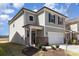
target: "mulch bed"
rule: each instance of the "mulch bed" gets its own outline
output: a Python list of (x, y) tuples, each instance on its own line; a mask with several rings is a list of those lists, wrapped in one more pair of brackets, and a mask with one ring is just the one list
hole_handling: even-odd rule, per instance
[(49, 49), (47, 51), (43, 51), (38, 49), (34, 47), (26, 47), (28, 48), (24, 48), (22, 52), (23, 53), (28, 56), (66, 56), (64, 50), (59, 48), (57, 50)]
[(28, 56), (32, 56), (33, 55), (39, 51), (40, 50), (34, 47), (27, 47), (23, 49), (22, 52), (24, 54)]

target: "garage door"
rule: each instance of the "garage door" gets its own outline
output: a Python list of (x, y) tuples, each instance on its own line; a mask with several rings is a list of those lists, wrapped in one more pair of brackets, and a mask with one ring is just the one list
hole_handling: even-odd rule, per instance
[(58, 32), (48, 32), (48, 40), (49, 44), (63, 44), (64, 42), (64, 33)]

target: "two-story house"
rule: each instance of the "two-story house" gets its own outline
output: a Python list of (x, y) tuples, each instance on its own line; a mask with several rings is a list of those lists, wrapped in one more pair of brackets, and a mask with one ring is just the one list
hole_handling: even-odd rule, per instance
[(32, 45), (36, 43), (38, 42), (36, 41), (42, 40), (39, 42), (42, 42), (46, 44), (50, 44), (48, 45), (53, 44), (63, 44), (64, 43), (65, 35), (65, 20), (67, 17), (53, 10), (46, 7), (44, 7), (42, 8), (36, 12), (33, 11), (28, 9), (23, 8), (12, 18), (13, 19), (9, 21), (9, 32), (10, 30), (9, 35), (9, 42), (13, 42), (22, 44), (27, 45)]
[(77, 44), (79, 40), (79, 18), (74, 18), (76, 19), (68, 20), (64, 21), (66, 22), (66, 28), (65, 26), (66, 30), (68, 30), (69, 35), (67, 36), (70, 37), (69, 39), (71, 39), (69, 40), (73, 39), (77, 40)]

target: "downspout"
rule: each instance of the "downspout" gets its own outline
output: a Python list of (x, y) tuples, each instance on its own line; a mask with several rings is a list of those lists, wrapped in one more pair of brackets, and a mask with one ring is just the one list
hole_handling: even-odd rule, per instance
[(29, 36), (29, 41), (31, 47), (31, 29), (30, 27)]

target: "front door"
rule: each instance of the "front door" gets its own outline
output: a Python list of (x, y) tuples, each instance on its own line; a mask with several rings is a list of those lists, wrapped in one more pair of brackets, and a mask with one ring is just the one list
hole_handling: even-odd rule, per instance
[(32, 31), (32, 38), (31, 36), (32, 40), (32, 44), (35, 44), (35, 31)]

